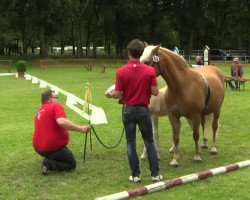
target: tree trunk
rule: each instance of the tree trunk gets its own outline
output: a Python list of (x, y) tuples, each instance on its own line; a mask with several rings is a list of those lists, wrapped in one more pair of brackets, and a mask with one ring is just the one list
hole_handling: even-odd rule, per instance
[(44, 32), (44, 28), (42, 25), (40, 28), (40, 52), (41, 58), (47, 58), (48, 55), (46, 50), (46, 46)]
[(238, 44), (239, 54), (242, 55), (242, 39), (240, 31), (237, 36)]
[(61, 47), (60, 54), (63, 55), (65, 50), (64, 48), (65, 46), (65, 40), (62, 34), (61, 37), (60, 41), (61, 45), (60, 44)]
[(79, 58), (81, 58), (83, 56), (82, 49), (81, 41), (81, 37), (80, 30), (81, 32), (80, 28), (80, 24), (79, 20), (76, 20), (75, 23), (75, 29), (76, 29), (75, 31), (76, 35), (76, 39), (77, 53), (76, 57)]
[(189, 45), (188, 54), (190, 54), (193, 48), (194, 36), (194, 29), (192, 26), (191, 29), (189, 39)]
[(72, 18), (71, 23), (71, 39), (73, 50), (72, 51), (72, 55), (75, 55), (75, 41), (74, 28), (75, 28), (74, 25), (74, 21)]

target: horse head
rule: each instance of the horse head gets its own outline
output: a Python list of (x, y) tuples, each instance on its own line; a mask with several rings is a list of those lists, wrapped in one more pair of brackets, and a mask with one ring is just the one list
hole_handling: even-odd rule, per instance
[[(160, 47), (160, 45), (156, 46), (151, 46), (153, 45), (148, 46), (147, 43), (144, 42), (145, 48), (143, 53), (141, 57), (140, 56), (140, 61), (155, 68), (157, 75), (158, 76), (160, 75), (159, 66), (159, 60), (158, 51)], [(158, 67), (155, 66), (157, 65)]]

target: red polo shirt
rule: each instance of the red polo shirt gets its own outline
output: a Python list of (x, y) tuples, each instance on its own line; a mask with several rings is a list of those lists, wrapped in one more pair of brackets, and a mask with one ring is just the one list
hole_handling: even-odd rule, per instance
[(47, 102), (48, 103), (44, 103), (38, 111), (35, 116), (35, 128), (33, 138), (33, 145), (36, 150), (40, 152), (47, 152), (55, 150), (63, 146), (68, 144), (69, 139), (69, 135), (68, 131), (62, 128), (57, 124), (56, 119), (59, 118), (66, 118), (66, 115), (64, 109), (59, 103), (55, 103)]
[(151, 86), (157, 86), (156, 75), (154, 68), (144, 64), (139, 61), (129, 61), (127, 64), (119, 68), (116, 73), (116, 84), (115, 90), (118, 91), (122, 91), (123, 93), (123, 103), (129, 105), (147, 105), (150, 103), (151, 91)]

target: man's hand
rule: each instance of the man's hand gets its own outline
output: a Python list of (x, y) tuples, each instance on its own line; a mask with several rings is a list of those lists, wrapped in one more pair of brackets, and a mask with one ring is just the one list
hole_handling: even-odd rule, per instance
[(109, 92), (106, 92), (105, 95), (106, 97), (111, 98), (111, 96)]
[(87, 126), (83, 126), (82, 129), (83, 131), (81, 132), (85, 133), (89, 132), (91, 130), (91, 126), (89, 125), (85, 125)]

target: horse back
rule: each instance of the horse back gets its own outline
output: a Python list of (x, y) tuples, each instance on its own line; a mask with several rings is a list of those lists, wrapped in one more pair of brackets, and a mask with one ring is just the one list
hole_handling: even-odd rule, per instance
[(207, 67), (203, 67), (195, 68), (194, 71), (196, 71), (206, 78), (208, 82), (210, 87), (211, 95), (210, 99), (208, 103), (208, 107), (209, 107), (212, 109), (218, 108), (221, 106), (224, 99), (225, 90), (224, 87), (224, 75), (222, 71), (216, 67), (212, 66), (205, 66)]
[(197, 72), (207, 79), (209, 83), (211, 88), (222, 92), (224, 91), (224, 75), (222, 71), (216, 67), (210, 65), (210, 66), (196, 68), (193, 70)]

